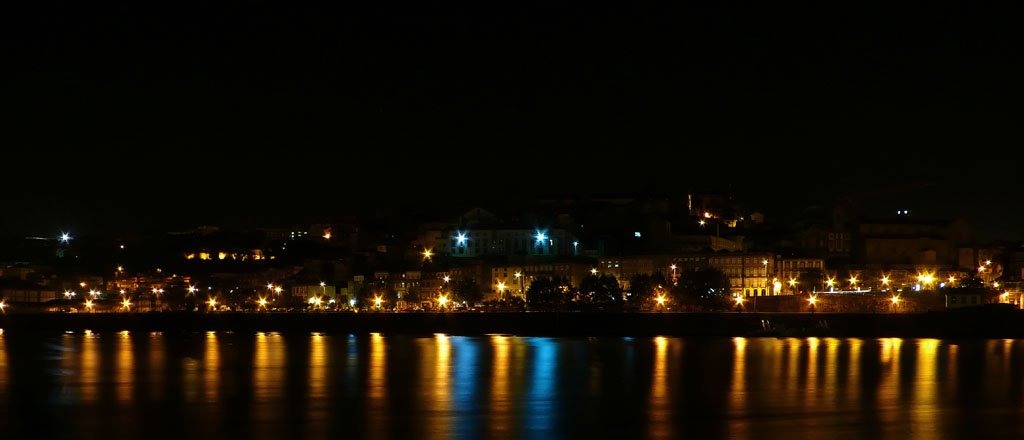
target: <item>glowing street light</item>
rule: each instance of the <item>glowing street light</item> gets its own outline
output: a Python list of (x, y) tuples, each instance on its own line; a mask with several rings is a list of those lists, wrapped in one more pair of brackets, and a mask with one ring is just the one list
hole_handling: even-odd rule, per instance
[(985, 266), (991, 266), (992, 262), (990, 259), (984, 262)]
[(263, 297), (259, 297), (258, 302), (259, 309), (260, 308), (266, 309), (268, 304), (268, 303), (267, 299)]
[(322, 237), (326, 240), (330, 240), (332, 236), (331, 232), (329, 231), (327, 231), (323, 233)]
[(810, 306), (812, 306), (812, 307), (816, 305), (817, 299), (815, 295), (810, 295), (807, 300), (808, 301)]
[(119, 272), (124, 272), (124, 270), (123, 266), (119, 265), (116, 267), (116, 271)]
[(547, 235), (543, 232), (539, 230), (538, 229), (535, 235), (535, 238), (538, 243), (541, 243), (547, 240)]
[(197, 290), (198, 290), (196, 286), (189, 286), (187, 290), (189, 294), (195, 294)]
[(788, 284), (791, 288), (795, 288), (796, 284), (797, 286), (797, 281), (795, 278), (791, 278), (788, 280)]
[(499, 292), (499, 295), (503, 297), (505, 289), (506, 289), (506, 285), (504, 281), (502, 281), (497, 283), (497, 288)]
[(131, 301), (127, 298), (124, 298), (122, 302), (122, 308), (127, 311), (130, 310), (131, 305), (132, 305)]
[(423, 257), (423, 260), (427, 261), (432, 259), (433, 253), (432, 249), (427, 248), (429, 249), (425, 249), (422, 253)]
[(63, 232), (62, 232), (60, 236), (60, 241), (64, 243), (69, 243), (69, 241), (73, 238), (69, 233)]
[(740, 295), (736, 295), (734, 298), (734, 300), (737, 306), (742, 306), (745, 300), (745, 298), (744, 297)]
[(890, 299), (890, 300), (893, 305), (898, 305), (898, 304), (901, 300), (900, 296), (898, 295), (893, 295)]
[(442, 278), (444, 282), (445, 283), (449, 283), (451, 281), (451, 277), (447, 275), (446, 275)]
[(95, 297), (100, 295), (100, 292), (96, 290), (90, 290), (89, 293), (91, 296)]
[(698, 225), (701, 226), (705, 226), (706, 222), (706, 221), (702, 219), (698, 221)]
[(830, 288), (834, 287), (835, 281), (835, 279), (833, 278), (828, 278), (826, 281), (826, 285)]
[(663, 294), (659, 294), (655, 299), (659, 307), (664, 307), (666, 300), (666, 296)]
[(218, 303), (214, 297), (212, 297), (207, 301), (208, 307), (210, 310), (214, 310)]
[(856, 285), (858, 281), (857, 276), (853, 275), (849, 280), (850, 284), (852, 288), (856, 289)]
[(277, 286), (274, 288), (274, 292), (279, 295), (283, 292), (283, 288), (279, 286)]
[(953, 284), (957, 281), (957, 278), (955, 276), (951, 275), (948, 278), (948, 284), (952, 285)]
[(374, 304), (375, 308), (379, 310), (381, 307), (383, 302), (383, 298), (380, 296), (375, 296), (374, 300)]
[(65, 299), (70, 299), (75, 296), (76, 296), (76, 293), (71, 291), (66, 291), (65, 290), (64, 295), (67, 298)]
[(888, 286), (890, 282), (890, 278), (888, 275), (884, 275), (881, 279), (881, 283), (885, 286)]
[(85, 308), (91, 312), (93, 310), (94, 306), (94, 302), (90, 299), (88, 300), (86, 300), (84, 304)]
[(459, 246), (463, 246), (467, 243), (468, 238), (466, 234), (462, 232), (458, 232), (456, 236), (457, 245)]
[(595, 276), (598, 274), (598, 269), (594, 268), (593, 267), (590, 271), (591, 274)]
[(266, 287), (268, 288), (266, 289), (272, 290), (274, 289), (274, 285), (272, 283), (268, 283)]
[(448, 305), (449, 300), (447, 295), (439, 295), (437, 300), (440, 308), (444, 308)]
[(999, 288), (1000, 284), (999, 282), (993, 282), (993, 288)]
[(5, 312), (5, 311), (8, 306), (6, 303), (6, 301), (0, 301), (0, 312)]

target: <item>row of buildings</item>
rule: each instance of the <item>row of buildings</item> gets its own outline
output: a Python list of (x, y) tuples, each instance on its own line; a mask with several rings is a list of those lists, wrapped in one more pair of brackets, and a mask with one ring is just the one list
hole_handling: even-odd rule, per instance
[(613, 274), (627, 290), (630, 277), (659, 272), (672, 280), (691, 270), (717, 269), (729, 278), (730, 290), (737, 295), (766, 296), (825, 291), (840, 292), (908, 289), (929, 290), (977, 276), (989, 283), (1012, 285), (1024, 276), (1024, 247), (1011, 243), (979, 244), (964, 220), (920, 219), (904, 209), (885, 217), (867, 218), (840, 204), (826, 216), (807, 215), (802, 220), (771, 223), (761, 212), (744, 209), (724, 194), (688, 194), (683, 197), (556, 199), (538, 201), (530, 213), (498, 214), (481, 208), (471, 209), (449, 221), (422, 223), (406, 227), (368, 227), (349, 217), (339, 222), (243, 231), (225, 231), (209, 226), (142, 239), (116, 237), (90, 244), (45, 242), (49, 250), (22, 261), (0, 259), (0, 297), (13, 301), (45, 301), (82, 286), (101, 286), (106, 291), (146, 292), (202, 286), (215, 292), (257, 291), (278, 285), (293, 296), (328, 295), (335, 299), (352, 298), (369, 288), (407, 298), (420, 298), (444, 290), (451, 279), (472, 278), (492, 297), (520, 295), (539, 277), (563, 277), (578, 285), (587, 275)]

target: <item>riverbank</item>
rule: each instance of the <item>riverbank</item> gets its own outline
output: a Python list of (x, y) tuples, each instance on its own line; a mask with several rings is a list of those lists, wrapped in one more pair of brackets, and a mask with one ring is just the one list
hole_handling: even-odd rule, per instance
[(977, 308), (942, 312), (883, 314), (849, 313), (458, 313), (175, 313), (7, 314), (0, 316), (0, 328), (9, 333), (47, 331), (202, 331), (246, 331), (367, 333), (371, 332), (421, 334), (439, 333), (472, 335), (493, 333), (540, 336), (824, 336), (851, 337), (965, 337), (1024, 338), (1024, 311), (1001, 308)]

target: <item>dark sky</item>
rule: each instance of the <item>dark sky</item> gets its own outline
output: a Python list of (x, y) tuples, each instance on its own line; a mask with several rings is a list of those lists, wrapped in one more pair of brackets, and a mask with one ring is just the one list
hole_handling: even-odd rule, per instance
[(827, 203), (849, 190), (871, 194), (877, 209), (901, 204), (935, 216), (968, 216), (993, 236), (1020, 238), (1022, 185), (1018, 181), (1022, 84), (1021, 30), (1010, 11), (920, 1), (869, 9), (856, 4), (743, 5), (738, 2), (499, 2), (337, 2), (333, 5), (302, 5), (297, 2), (181, 2), (32, 2), (3, 14), (0, 140), (3, 146), (4, 231), (12, 234), (41, 233), (66, 224), (84, 230), (246, 221), (302, 221), (341, 212), (387, 209), (416, 213), (429, 206), (482, 204), (541, 195), (684, 190), (695, 186), (731, 189), (766, 211), (785, 212), (806, 203)]

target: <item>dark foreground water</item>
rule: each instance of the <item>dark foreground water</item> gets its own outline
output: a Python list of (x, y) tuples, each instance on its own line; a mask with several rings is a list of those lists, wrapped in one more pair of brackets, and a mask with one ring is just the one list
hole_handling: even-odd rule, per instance
[(38, 336), (0, 334), (0, 438), (289, 438), (768, 438), (791, 439), (818, 438), (1024, 438), (1024, 343), (1020, 340), (851, 339), (780, 339), (578, 338), (346, 335), (251, 333), (166, 334), (130, 332), (93, 334), (87, 332)]

